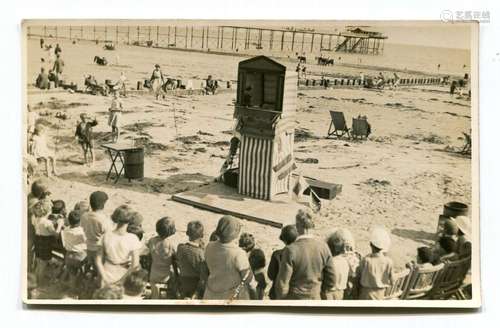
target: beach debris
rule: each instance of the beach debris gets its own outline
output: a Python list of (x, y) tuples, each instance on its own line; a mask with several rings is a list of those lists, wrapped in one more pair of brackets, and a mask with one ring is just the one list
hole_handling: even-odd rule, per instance
[(300, 163), (313, 164), (318, 164), (319, 162), (320, 161), (316, 158), (307, 158), (303, 159), (299, 158), (295, 158), (296, 162)]
[(45, 102), (40, 102), (34, 105), (32, 109), (38, 109), (47, 108), (53, 110), (59, 110), (72, 108), (77, 107), (87, 106), (90, 104), (86, 103), (76, 102), (72, 102), (68, 104), (63, 100), (60, 100), (56, 98), (52, 97), (51, 97), (49, 101)]
[(197, 135), (193, 135), (191, 136), (187, 136), (177, 137), (175, 140), (187, 145), (198, 143), (202, 139)]
[(373, 187), (380, 187), (378, 186), (385, 187), (391, 185), (390, 181), (382, 179), (381, 180), (377, 179), (370, 178), (366, 180), (362, 183), (369, 185)]
[(214, 136), (213, 134), (206, 132), (204, 132), (200, 130), (196, 133), (200, 135), (210, 136)]
[(295, 129), (294, 141), (297, 142), (301, 142), (306, 141), (311, 139), (314, 140), (320, 139), (316, 136), (314, 136), (312, 132), (309, 131), (311, 130), (304, 128), (299, 128)]

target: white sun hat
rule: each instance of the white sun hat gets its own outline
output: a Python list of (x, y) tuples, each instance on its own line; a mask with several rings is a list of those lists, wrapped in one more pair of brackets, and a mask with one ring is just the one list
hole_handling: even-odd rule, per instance
[(389, 234), (385, 228), (381, 227), (376, 227), (372, 229), (370, 240), (370, 243), (374, 246), (382, 250), (387, 251), (390, 247), (391, 243), (391, 239)]
[(466, 216), (458, 216), (455, 218), (455, 222), (457, 225), (459, 230), (465, 235), (470, 236), (472, 232), (471, 221), (470, 223), (470, 218)]

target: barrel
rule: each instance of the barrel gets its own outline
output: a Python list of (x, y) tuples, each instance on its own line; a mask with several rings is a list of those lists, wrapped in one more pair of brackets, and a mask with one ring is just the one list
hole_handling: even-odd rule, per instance
[(124, 158), (124, 173), (126, 178), (131, 179), (140, 179), (144, 178), (144, 148), (139, 148), (137, 149), (133, 149), (125, 151)]
[(468, 206), (465, 204), (458, 202), (449, 202), (444, 205), (443, 215), (448, 217), (467, 216), (468, 214)]

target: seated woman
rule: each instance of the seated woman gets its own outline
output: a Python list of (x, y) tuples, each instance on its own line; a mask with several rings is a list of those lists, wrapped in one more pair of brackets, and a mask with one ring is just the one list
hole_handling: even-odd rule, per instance
[(42, 89), (48, 89), (50, 88), (49, 81), (49, 77), (44, 68), (42, 67), (40, 72), (36, 79), (35, 84), (36, 87)]

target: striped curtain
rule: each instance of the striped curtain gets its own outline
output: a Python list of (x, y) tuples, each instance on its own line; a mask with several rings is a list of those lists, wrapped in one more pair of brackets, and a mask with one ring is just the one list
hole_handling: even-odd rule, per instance
[[(294, 133), (289, 133), (285, 132), (275, 139), (274, 144), (275, 150), (273, 156), (273, 168), (279, 165), (280, 169), (273, 173), (271, 183), (271, 194), (273, 195), (281, 193), (288, 192), (289, 188), (289, 180), (291, 172), (295, 167), (295, 163), (293, 157)], [(279, 164), (285, 163), (283, 166)]]
[(239, 161), (240, 165), (239, 182), (238, 190), (240, 194), (246, 195), (258, 199), (269, 200), (271, 196), (271, 185), (273, 140), (257, 138), (244, 135), (241, 136), (240, 157)]

